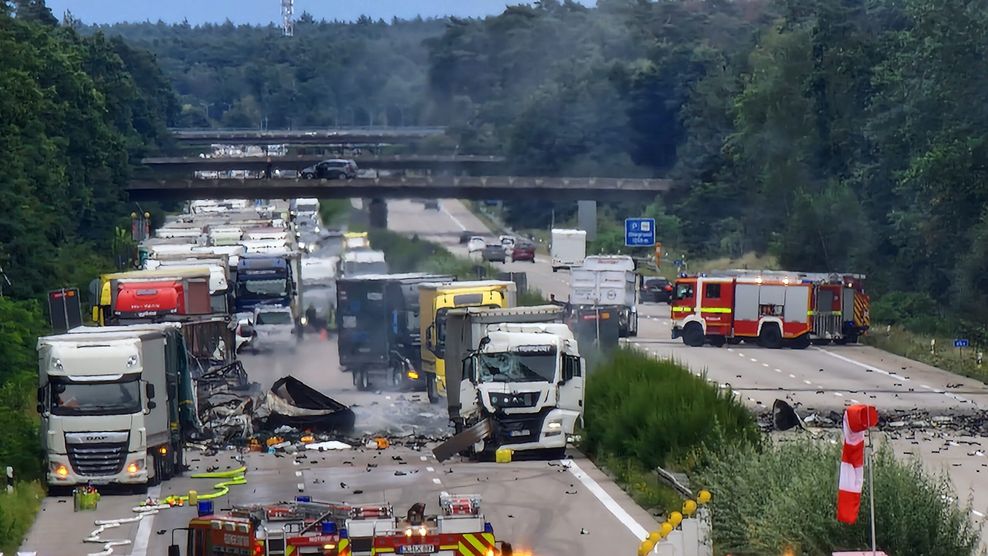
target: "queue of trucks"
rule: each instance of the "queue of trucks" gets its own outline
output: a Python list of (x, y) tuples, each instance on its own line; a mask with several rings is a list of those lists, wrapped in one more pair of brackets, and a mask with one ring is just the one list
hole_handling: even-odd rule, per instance
[[(181, 472), (184, 442), (203, 430), (198, 417), (195, 380), (205, 372), (234, 362), (238, 346), (293, 347), (305, 320), (300, 310), (303, 298), (299, 251), (292, 221), (266, 207), (250, 207), (246, 201), (194, 201), (185, 213), (171, 218), (138, 246), (140, 268), (102, 275), (90, 286), (93, 325), (38, 339), (39, 371), (38, 404), (48, 483), (53, 488), (92, 484), (117, 484), (141, 490)], [(292, 215), (294, 219), (316, 217), (313, 213)]]

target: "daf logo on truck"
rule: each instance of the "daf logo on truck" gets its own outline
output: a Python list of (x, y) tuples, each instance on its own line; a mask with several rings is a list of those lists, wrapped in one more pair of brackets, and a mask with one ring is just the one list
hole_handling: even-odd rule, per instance
[(91, 442), (97, 442), (107, 440), (107, 436), (103, 435), (91, 435), (85, 437), (85, 440)]

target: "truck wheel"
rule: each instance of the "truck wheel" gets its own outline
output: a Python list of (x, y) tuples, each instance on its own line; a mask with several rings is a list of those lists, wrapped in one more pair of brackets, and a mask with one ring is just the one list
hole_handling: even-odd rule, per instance
[(502, 543), (501, 548), (499, 554), (501, 556), (513, 556), (513, 549), (511, 543)]
[(703, 347), (705, 340), (701, 324), (695, 322), (691, 322), (684, 327), (682, 334), (684, 344), (691, 347)]
[(711, 345), (718, 348), (724, 346), (726, 342), (726, 338), (723, 336), (713, 335), (715, 336), (708, 336), (708, 340)]
[(846, 335), (846, 343), (851, 344), (857, 344), (859, 341), (859, 334), (856, 332), (852, 332)]
[(426, 386), (427, 396), (430, 403), (434, 404), (438, 402), (439, 398), (438, 391), (436, 383), (436, 377), (430, 373), (426, 375)]
[(153, 472), (153, 476), (149, 476), (145, 489), (149, 486), (156, 486), (160, 484), (162, 479), (162, 473), (160, 460), (156, 454), (151, 456), (151, 467), (150, 472)]
[(559, 270), (558, 267), (552, 267), (552, 272), (556, 273)]
[(759, 344), (764, 347), (771, 349), (778, 349), (782, 347), (783, 339), (782, 333), (777, 324), (771, 323), (763, 326), (759, 337)]

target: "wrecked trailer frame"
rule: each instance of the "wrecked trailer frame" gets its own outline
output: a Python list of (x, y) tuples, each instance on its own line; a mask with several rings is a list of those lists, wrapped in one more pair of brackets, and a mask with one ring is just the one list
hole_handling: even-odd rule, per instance
[(266, 415), (258, 411), (257, 419), (262, 422), (265, 429), (274, 430), (282, 426), (287, 426), (300, 430), (306, 430), (314, 432), (328, 432), (349, 433), (354, 429), (355, 415), (351, 408), (317, 391), (290, 375), (276, 381), (266, 395), (263, 411)]

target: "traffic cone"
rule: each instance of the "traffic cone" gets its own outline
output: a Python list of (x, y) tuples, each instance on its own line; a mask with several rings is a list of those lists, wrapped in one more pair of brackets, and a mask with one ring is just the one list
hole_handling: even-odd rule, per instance
[(328, 331), (325, 329), (321, 329), (320, 332), (320, 339), (324, 341), (328, 340)]

